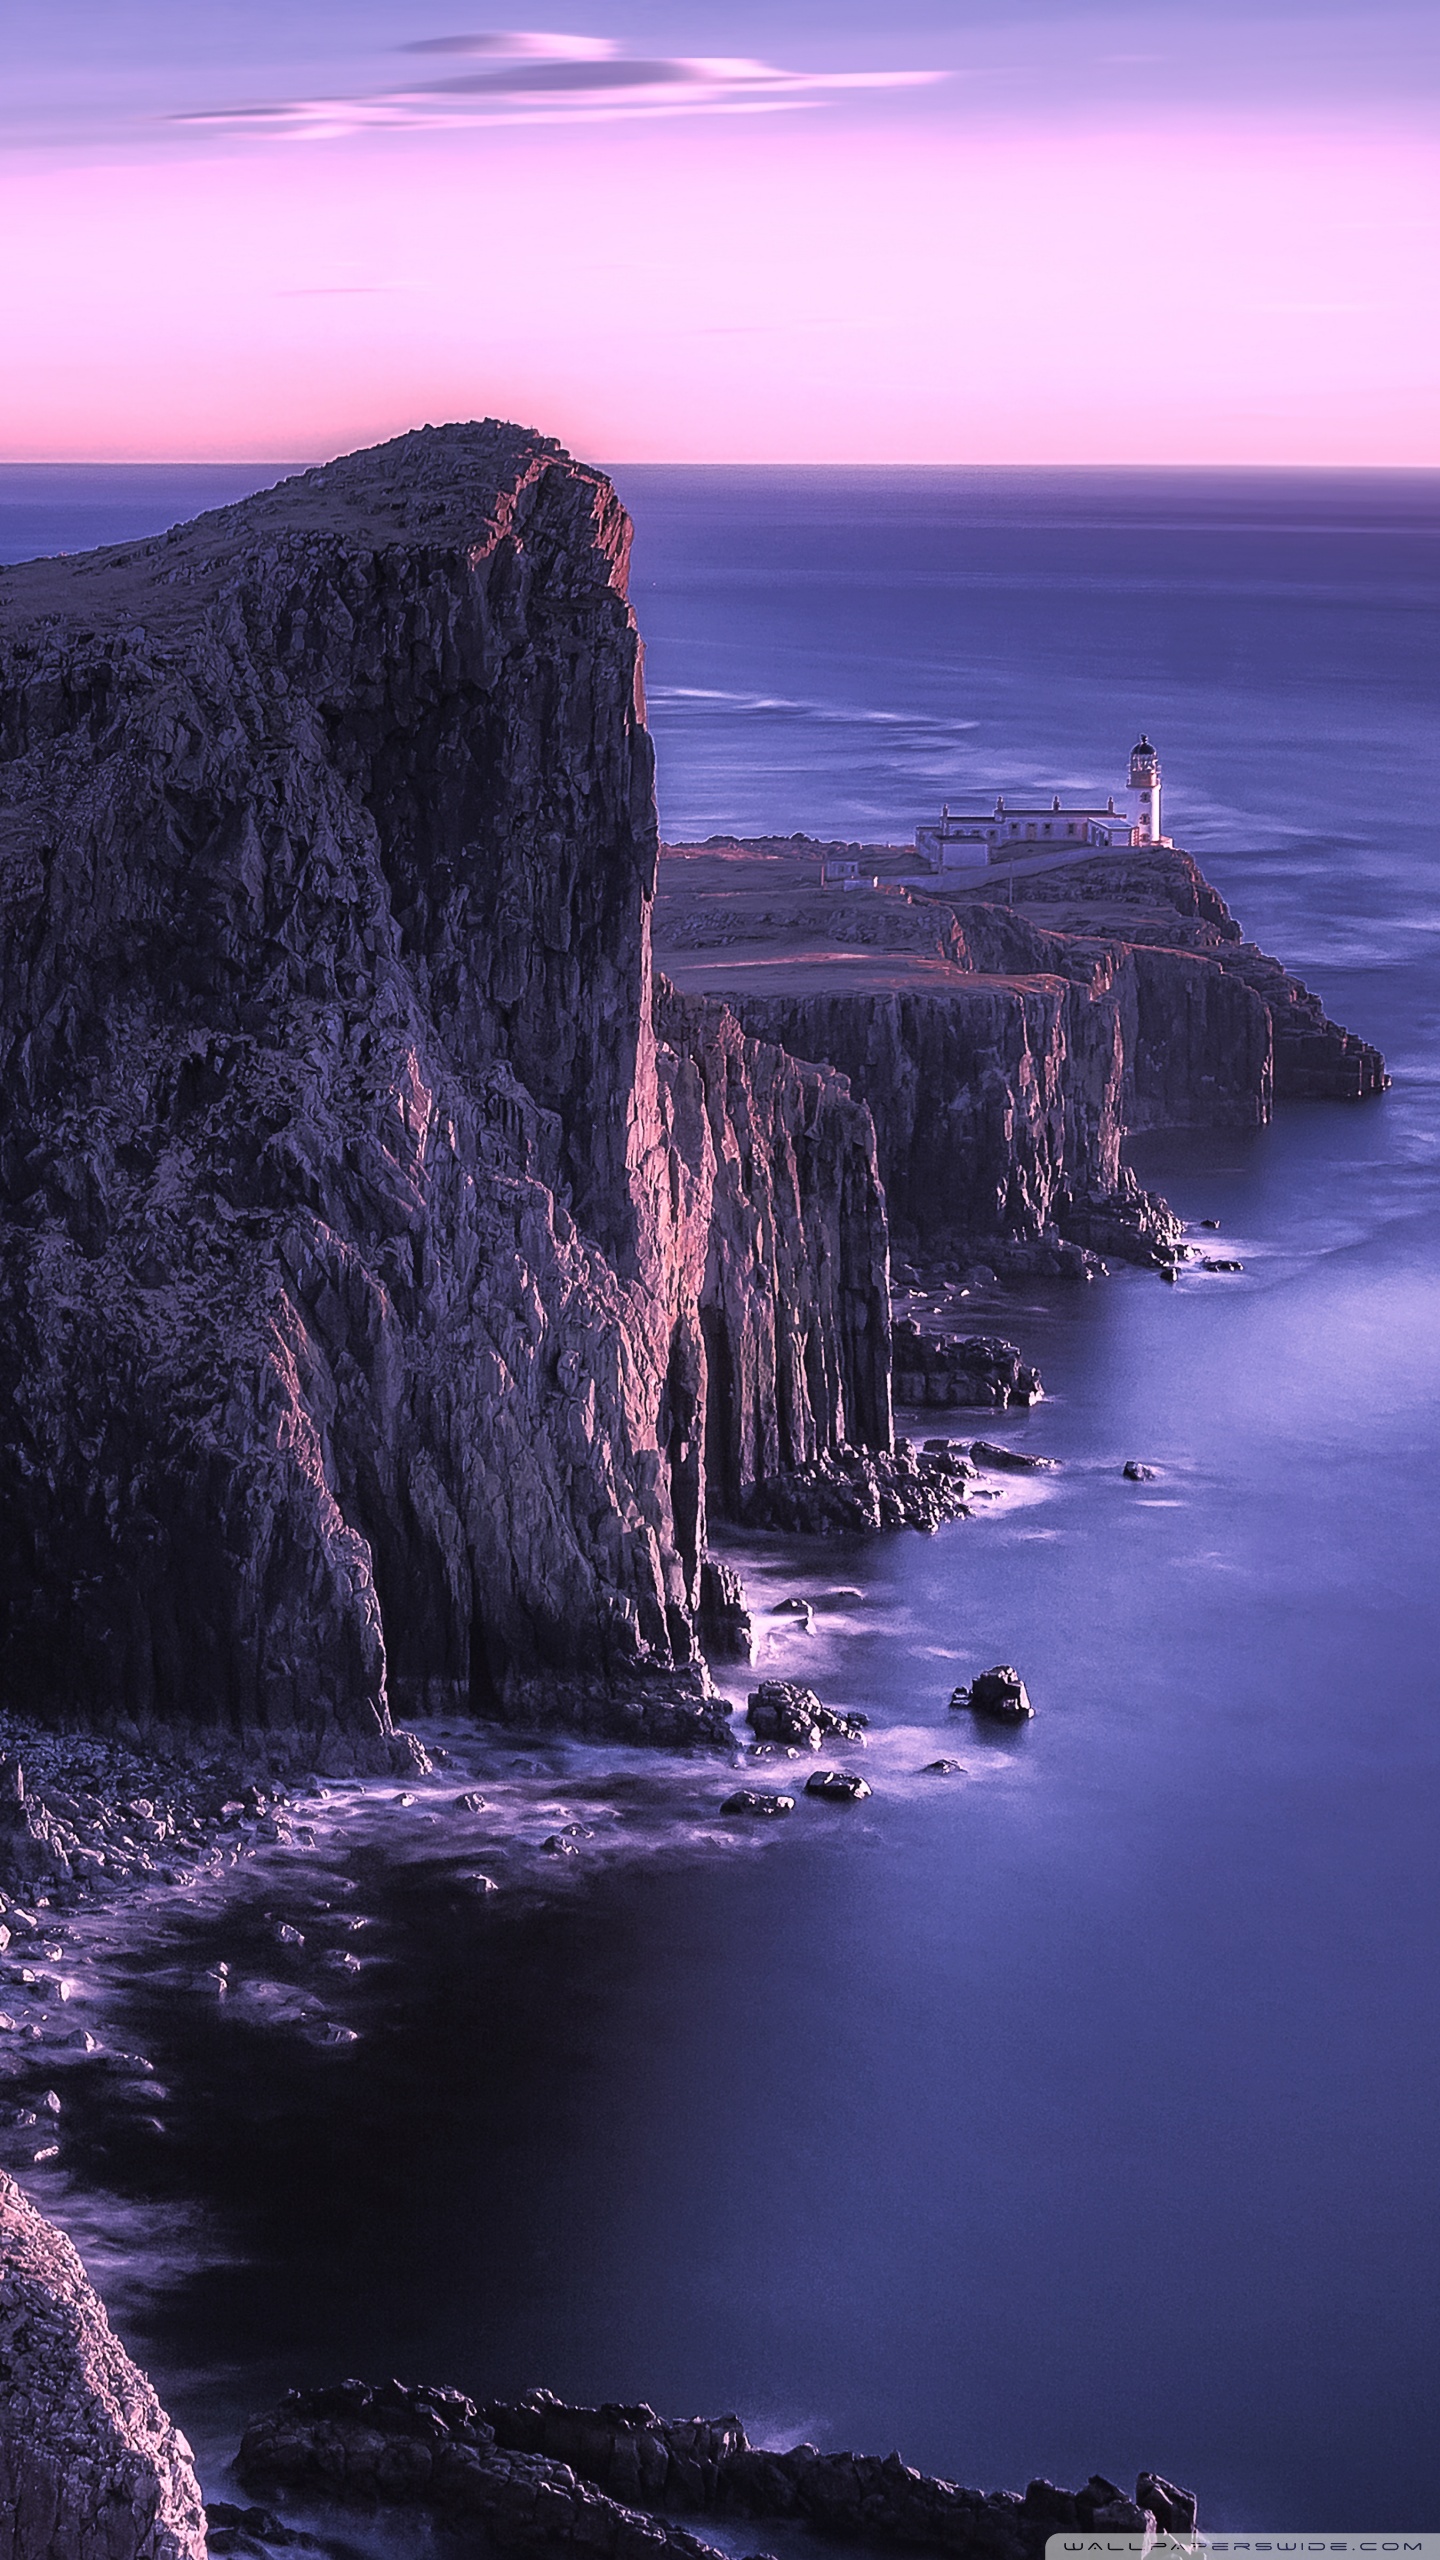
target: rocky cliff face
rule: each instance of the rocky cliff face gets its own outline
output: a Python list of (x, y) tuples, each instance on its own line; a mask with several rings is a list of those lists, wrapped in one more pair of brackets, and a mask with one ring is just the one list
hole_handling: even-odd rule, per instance
[(6, 2560), (205, 2560), (205, 2519), (190, 2451), (113, 2332), (72, 2245), (39, 2215), (10, 2177), (0, 2175), (0, 2542)]
[(762, 842), (674, 851), (662, 866), (658, 931), (665, 967), (724, 996), (754, 1035), (841, 1068), (872, 1113), (892, 1221), (923, 1246), (986, 1254), (1001, 1240), (1067, 1239), (1103, 1251), (1157, 1257), (1179, 1232), (1168, 1212), (1141, 1192), (1122, 1161), (1126, 1136), (1158, 1127), (1254, 1127), (1268, 1120), (1276, 1093), (1358, 1097), (1384, 1085), (1383, 1059), (1326, 1019), (1317, 999), (1250, 943), (1188, 856), (1165, 848), (1071, 865), (1001, 892), (983, 882), (947, 896), (884, 887), (825, 894), (812, 851)]
[(703, 1726), (705, 1680), (692, 1631), (705, 1529), (705, 1455), (730, 1487), (841, 1438), (889, 1442), (885, 1231), (868, 1120), (833, 1073), (774, 1058), (715, 1008), (667, 1002), (656, 1040), (648, 940), (656, 845), (637, 635), (624, 590), (629, 526), (607, 483), (546, 440), (492, 425), (422, 431), (138, 547), (12, 569), (0, 579), (0, 1043), (0, 1694), (36, 1713), (295, 1733), (331, 1767), (386, 1759), (392, 1703), (622, 1716), (629, 1730)]
[[(1060, 868), (1016, 884), (1021, 911), (1032, 924), (1078, 935), (1100, 933), (1125, 941), (1162, 993), (1154, 1009), (1156, 1057), (1165, 1055), (1167, 1019), (1161, 954), (1185, 952), (1209, 960), (1226, 979), (1249, 988), (1265, 1008), (1270, 1036), (1269, 1080), (1259, 1089), (1259, 1118), (1266, 1119), (1272, 1099), (1350, 1100), (1367, 1098), (1389, 1087), (1384, 1058), (1376, 1048), (1327, 1018), (1321, 1000), (1278, 961), (1248, 941), (1223, 900), (1186, 852), (1167, 847), (1133, 849), (1129, 854)], [(1207, 1095), (1177, 1079), (1168, 1092), (1141, 1091), (1155, 1117), (1136, 1125), (1209, 1125)]]
[(895, 1221), (923, 1236), (942, 1224), (966, 1238), (1038, 1237), (1051, 1228), (1086, 1243), (1107, 1216), (1144, 1250), (1165, 1233), (1163, 1213), (1148, 1208), (1122, 1163), (1123, 1141), (1130, 1132), (1162, 1125), (1254, 1125), (1266, 1117), (1272, 1088), (1265, 1007), (1245, 985), (1188, 954), (1098, 948), (1066, 951), (1066, 974), (1056, 972), (1053, 951), (1023, 977), (978, 973), (942, 992), (735, 998), (748, 1030), (841, 1068), (874, 1117), (889, 1204)]

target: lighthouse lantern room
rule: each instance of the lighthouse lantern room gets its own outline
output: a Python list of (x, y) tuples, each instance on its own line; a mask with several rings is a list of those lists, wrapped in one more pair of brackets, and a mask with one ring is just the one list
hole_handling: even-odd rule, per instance
[(1161, 825), (1161, 770), (1157, 752), (1144, 733), (1131, 752), (1128, 778), (1130, 790), (1135, 796), (1135, 842), (1141, 844), (1158, 844), (1164, 842)]

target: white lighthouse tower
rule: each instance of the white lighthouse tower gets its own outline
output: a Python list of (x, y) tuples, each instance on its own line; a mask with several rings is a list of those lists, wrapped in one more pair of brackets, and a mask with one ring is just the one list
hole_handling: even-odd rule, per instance
[(1131, 791), (1136, 794), (1136, 843), (1157, 844), (1164, 842), (1161, 823), (1161, 769), (1157, 753), (1146, 735), (1142, 734), (1130, 757), (1128, 781)]

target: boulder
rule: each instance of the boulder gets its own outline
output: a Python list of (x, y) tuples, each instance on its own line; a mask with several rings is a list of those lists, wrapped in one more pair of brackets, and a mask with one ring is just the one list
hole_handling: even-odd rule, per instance
[(720, 1808), (723, 1815), (771, 1818), (793, 1813), (796, 1799), (788, 1794), (743, 1788), (737, 1790), (724, 1800)]
[(1012, 1665), (998, 1665), (977, 1676), (970, 1686), (968, 1703), (975, 1711), (1010, 1721), (1017, 1721), (1032, 1716), (1034, 1712), (1024, 1682)]
[(852, 1803), (869, 1797), (872, 1791), (865, 1779), (856, 1773), (818, 1769), (807, 1778), (805, 1791), (808, 1795), (833, 1803)]
[(1156, 1480), (1158, 1471), (1152, 1466), (1138, 1460), (1133, 1459), (1126, 1462), (1123, 1469), (1124, 1478), (1133, 1482), (1146, 1482)]
[(1028, 1452), (1010, 1449), (978, 1439), (972, 1446), (971, 1456), (978, 1464), (1013, 1471), (1054, 1471), (1059, 1465), (1058, 1460)]
[(814, 1691), (803, 1684), (778, 1680), (762, 1682), (747, 1704), (747, 1719), (758, 1739), (818, 1750), (827, 1733), (852, 1741), (863, 1741), (864, 1717), (840, 1714), (825, 1708)]
[(1197, 2515), (1197, 2500), (1194, 2492), (1178, 2488), (1164, 2477), (1149, 2471), (1142, 2471), (1137, 2478), (1135, 2498), (1137, 2507), (1154, 2515), (1157, 2526), (1164, 2532), (1186, 2540), (1195, 2534)]

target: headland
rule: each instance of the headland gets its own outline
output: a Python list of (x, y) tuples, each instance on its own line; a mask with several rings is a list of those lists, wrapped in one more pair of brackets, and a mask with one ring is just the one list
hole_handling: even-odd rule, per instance
[[(1173, 1268), (1181, 1229), (1126, 1168), (1125, 1139), (1148, 1128), (1260, 1126), (1279, 1097), (1358, 1100), (1384, 1086), (1384, 1064), (1243, 933), (1183, 850), (1098, 844), (917, 887), (886, 875), (892, 850), (767, 839), (659, 849), (638, 635), (625, 590), (628, 527), (608, 483), (548, 440), (491, 422), (407, 436), (148, 542), (0, 576), (5, 1076), (0, 1104), (1, 1702), (50, 1787), (11, 1788), (6, 1889), (20, 1932), (274, 1819), (253, 1773), (402, 1774), (425, 1765), (407, 1714), (731, 1749), (708, 1663), (740, 1638), (744, 1596), (709, 1553), (710, 1523), (825, 1516), (927, 1526), (964, 1505), (965, 1465), (923, 1463), (895, 1433), (891, 1240), (915, 1271), (1088, 1279), (1109, 1255)], [(1030, 1392), (1001, 1341), (969, 1362), (985, 1405)], [(144, 2519), (113, 2559), (162, 2548)]]

